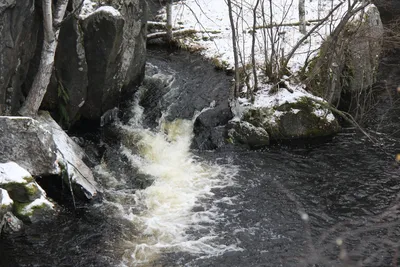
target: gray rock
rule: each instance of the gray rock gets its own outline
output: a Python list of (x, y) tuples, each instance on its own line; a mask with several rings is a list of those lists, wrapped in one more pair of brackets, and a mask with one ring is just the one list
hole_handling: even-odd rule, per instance
[[(59, 105), (64, 105), (68, 116), (68, 121), (74, 121), (80, 109), (84, 104), (87, 98), (88, 78), (88, 69), (85, 54), (83, 35), (78, 20), (74, 18), (70, 18), (66, 23), (64, 23), (60, 32), (59, 41), (55, 59), (56, 73), (56, 77), (58, 81), (58, 86), (53, 89), (57, 90), (56, 95), (58, 98)], [(68, 102), (58, 95), (65, 93), (60, 90), (64, 90), (68, 97)]]
[(365, 10), (360, 12), (354, 16), (354, 19), (348, 22), (343, 30), (340, 34), (335, 47), (329, 46), (329, 42), (323, 45), (321, 49), (329, 49), (327, 58), (332, 57), (332, 62), (325, 58), (321, 67), (317, 70), (318, 74), (311, 82), (314, 92), (321, 96), (330, 103), (338, 103), (343, 92), (355, 96), (359, 97), (362, 92), (367, 92), (372, 86), (375, 81), (381, 53), (383, 49), (383, 39), (384, 31), (378, 8), (371, 4)]
[(319, 137), (332, 135), (336, 133), (341, 129), (337, 121), (331, 112), (327, 109), (322, 107), (306, 97), (300, 97), (296, 102), (286, 103), (272, 107), (252, 107), (244, 111), (242, 120), (246, 121), (257, 127), (261, 127), (267, 131), (271, 140), (283, 140), (309, 138)]
[[(12, 202), (13, 211), (18, 218), (28, 222), (36, 222), (53, 216), (56, 213), (54, 209), (55, 205), (48, 200), (45, 192), (35, 181), (31, 174), (14, 162), (9, 162), (5, 163), (0, 163), (0, 188), (3, 188), (3, 202), (8, 203)], [(13, 230), (19, 225), (13, 225), (15, 221), (11, 215), (6, 221)], [(4, 189), (7, 190), (4, 194)], [(6, 197), (8, 193), (9, 198)]]
[(92, 172), (84, 163), (82, 159), (85, 155), (82, 149), (71, 140), (68, 136), (49, 115), (48, 113), (41, 113), (37, 120), (25, 117), (0, 117), (0, 162), (14, 161), (35, 176), (62, 175), (67, 186), (71, 181), (75, 193), (79, 196), (89, 199), (96, 197), (98, 193), (98, 186), (94, 180)]
[(86, 58), (88, 66), (88, 79), (89, 83), (86, 101), (82, 109), (82, 114), (85, 118), (94, 120), (99, 119), (104, 112), (115, 107), (119, 102), (120, 93), (123, 77), (121, 77), (122, 54), (124, 18), (121, 15), (117, 16), (105, 11), (96, 11), (84, 19), (82, 23), (82, 28), (84, 36), (84, 43), (86, 54)]
[(260, 127), (257, 127), (245, 121), (233, 120), (227, 124), (229, 141), (235, 143), (245, 145), (253, 149), (268, 146), (270, 141), (268, 132), (264, 129)]
[[(12, 210), (13, 201), (10, 197), (6, 189), (0, 188), (0, 219), (3, 218), (4, 214), (7, 212)], [(0, 228), (0, 233), (1, 231), (1, 226)]]
[(18, 110), (22, 96), (22, 91), (21, 87), (25, 79), (29, 66), (29, 62), (35, 53), (38, 23), (35, 19), (35, 11), (34, 0), (0, 0), (0, 115), (9, 114)]
[(125, 23), (123, 31), (124, 42), (123, 47), (122, 66), (121, 71), (124, 76), (122, 92), (125, 94), (131, 94), (135, 86), (136, 85), (140, 84), (144, 77), (146, 58), (146, 46), (147, 30), (148, 10), (147, 1), (137, 0), (124, 0), (119, 10), (124, 18), (125, 19)]
[(0, 224), (0, 235), (1, 233), (1, 232), (10, 233), (16, 232), (21, 231), (24, 225), (23, 222), (19, 219), (11, 212), (6, 212), (0, 219), (1, 219)]
[(197, 117), (195, 121), (193, 130), (195, 135), (192, 146), (196, 148), (209, 150), (211, 149), (215, 149), (221, 146), (223, 140), (226, 136), (226, 131), (219, 126), (223, 126), (233, 117), (231, 110), (226, 106), (220, 105), (218, 106), (207, 110), (203, 112)]

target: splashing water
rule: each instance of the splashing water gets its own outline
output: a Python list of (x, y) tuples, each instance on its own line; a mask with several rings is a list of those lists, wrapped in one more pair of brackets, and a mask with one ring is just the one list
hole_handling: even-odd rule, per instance
[[(240, 249), (233, 245), (229, 246), (214, 244), (212, 240), (217, 237), (211, 229), (213, 224), (221, 218), (216, 206), (204, 207), (196, 212), (192, 210), (196, 206), (201, 206), (203, 201), (212, 198), (214, 188), (229, 186), (233, 185), (233, 178), (238, 170), (233, 166), (221, 166), (217, 164), (203, 162), (194, 156), (190, 151), (190, 146), (193, 135), (193, 121), (179, 119), (172, 122), (164, 122), (162, 117), (157, 131), (152, 131), (141, 126), (142, 109), (136, 100), (133, 106), (135, 117), (131, 119), (127, 125), (119, 125), (126, 139), (121, 148), (121, 152), (140, 173), (154, 178), (152, 185), (142, 190), (135, 191), (132, 197), (132, 208), (127, 211), (119, 204), (114, 203), (119, 209), (121, 216), (133, 223), (136, 233), (133, 240), (126, 240), (122, 266), (151, 265), (162, 252), (181, 251), (203, 255), (216, 255), (227, 251)], [(205, 228), (209, 228), (206, 235), (196, 239), (187, 232)], [(107, 173), (106, 166), (101, 166), (103, 174)], [(115, 179), (110, 177), (111, 185), (115, 185)], [(110, 189), (115, 196), (115, 189)]]

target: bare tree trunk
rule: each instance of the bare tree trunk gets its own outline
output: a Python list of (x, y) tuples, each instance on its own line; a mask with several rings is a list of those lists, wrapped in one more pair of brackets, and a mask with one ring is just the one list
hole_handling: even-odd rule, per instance
[[(48, 86), (51, 76), (54, 63), (54, 59), (58, 41), (58, 36), (60, 30), (58, 26), (61, 23), (65, 13), (68, 2), (68, 0), (58, 0), (55, 8), (54, 19), (52, 17), (52, 0), (42, 0), (44, 33), (44, 37), (39, 68), (32, 85), (26, 100), (19, 111), (20, 114), (26, 116), (34, 116), (38, 111)], [(54, 25), (57, 25), (56, 29)]]
[(239, 68), (238, 51), (237, 46), (235, 25), (233, 17), (232, 7), (232, 3), (231, 0), (227, 0), (228, 8), (232, 34), (232, 41), (234, 57), (235, 71), (235, 82), (233, 94), (231, 97), (233, 99), (238, 97), (239, 89), (240, 85)]
[[(255, 51), (255, 45), (257, 20), (257, 10), (260, 0), (257, 0), (253, 10), (253, 22), (252, 41), (251, 53), (252, 59), (252, 68), (254, 79), (254, 83), (253, 92), (252, 91), (251, 96), (251, 101), (254, 102), (254, 91), (255, 93), (258, 89), (258, 82), (256, 70)], [(250, 88), (247, 89), (250, 90)]]
[(298, 6), (299, 16), (299, 20), (300, 24), (299, 29), (300, 33), (305, 34), (306, 34), (306, 29), (305, 12), (305, 0), (299, 0)]
[(172, 21), (172, 6), (173, 0), (167, 0), (166, 8), (167, 18), (167, 23), (166, 27), (167, 31), (166, 38), (167, 42), (172, 42), (173, 38), (173, 33), (172, 28), (173, 30)]

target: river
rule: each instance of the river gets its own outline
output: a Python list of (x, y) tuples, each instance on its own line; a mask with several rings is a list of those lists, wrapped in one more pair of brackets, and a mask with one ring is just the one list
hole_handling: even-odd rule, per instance
[[(125, 120), (118, 126), (127, 137), (121, 146), (111, 152), (113, 160), (104, 161), (94, 168), (97, 178), (105, 188), (103, 203), (81, 204), (75, 209), (67, 204), (55, 221), (30, 225), (23, 232), (0, 237), (0, 266), (244, 266), (397, 266), (400, 226), (398, 201), (400, 189), (398, 163), (394, 160), (400, 148), (400, 135), (396, 133), (398, 111), (388, 105), (388, 97), (382, 97), (379, 119), (369, 125), (378, 141), (374, 144), (351, 128), (327, 141), (274, 146), (260, 150), (250, 150), (229, 147), (214, 151), (191, 150), (193, 118), (178, 119), (167, 123), (169, 108), (164, 109), (156, 124), (146, 122), (146, 110), (140, 106), (138, 94), (126, 113)], [(173, 71), (176, 61), (159, 62), (159, 52), (155, 51), (149, 55), (151, 69), (163, 68), (156, 77), (171, 86), (173, 81), (179, 78), (180, 71)], [(129, 164), (133, 171), (130, 175), (123, 175), (122, 164)], [(180, 77), (204, 80), (205, 86), (211, 77)], [(212, 76), (227, 80), (223, 72), (216, 72)], [(136, 186), (141, 178), (148, 186)], [(172, 70), (166, 71), (164, 66), (169, 65)]]

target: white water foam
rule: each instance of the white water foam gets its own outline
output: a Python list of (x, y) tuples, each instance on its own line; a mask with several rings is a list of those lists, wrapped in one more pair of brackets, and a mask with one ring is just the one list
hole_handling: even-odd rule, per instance
[[(161, 253), (169, 252), (182, 251), (205, 256), (220, 255), (227, 251), (241, 250), (234, 245), (221, 245), (212, 242), (218, 237), (212, 230), (213, 225), (222, 218), (216, 205), (202, 205), (204, 201), (212, 199), (214, 189), (233, 185), (237, 169), (233, 166), (224, 166), (213, 163), (205, 162), (193, 155), (190, 151), (190, 146), (193, 135), (193, 121), (183, 120), (176, 120), (170, 123), (161, 122), (157, 132), (142, 128), (140, 124), (143, 111), (138, 105), (138, 100), (133, 106), (136, 116), (126, 125), (120, 125), (121, 130), (128, 139), (121, 147), (121, 153), (127, 157), (132, 165), (136, 167), (140, 173), (150, 176), (154, 178), (152, 185), (142, 190), (137, 190), (132, 197), (133, 201), (129, 203), (135, 207), (126, 208), (126, 203), (117, 199), (113, 205), (117, 208), (120, 215), (134, 224), (137, 232), (133, 240), (126, 240), (122, 266), (151, 266)], [(187, 232), (193, 232), (206, 228), (205, 235), (194, 237)], [(104, 176), (109, 175), (105, 165), (98, 169)], [(116, 179), (110, 178), (109, 185), (116, 185)], [(231, 200), (227, 197), (217, 202), (225, 201), (229, 204)], [(194, 211), (193, 207), (202, 206), (201, 211)], [(112, 188), (110, 194), (116, 195)]]

